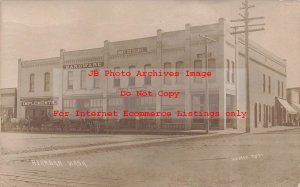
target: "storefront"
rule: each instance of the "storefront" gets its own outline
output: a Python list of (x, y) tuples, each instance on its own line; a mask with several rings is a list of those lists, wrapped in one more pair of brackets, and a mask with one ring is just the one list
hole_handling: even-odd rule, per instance
[(25, 118), (31, 122), (30, 125), (33, 126), (41, 126), (43, 122), (44, 123), (47, 122), (52, 119), (53, 115), (53, 106), (58, 104), (58, 98), (27, 98), (25, 99), (21, 99), (21, 106), (24, 107), (25, 107)]

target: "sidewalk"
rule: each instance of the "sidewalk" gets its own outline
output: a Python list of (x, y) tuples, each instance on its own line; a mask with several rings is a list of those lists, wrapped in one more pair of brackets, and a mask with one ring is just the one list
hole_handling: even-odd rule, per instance
[(278, 131), (282, 131), (296, 129), (300, 129), (300, 126), (270, 126), (272, 127), (265, 128), (261, 128), (257, 129), (257, 128), (252, 130), (251, 133), (264, 133)]

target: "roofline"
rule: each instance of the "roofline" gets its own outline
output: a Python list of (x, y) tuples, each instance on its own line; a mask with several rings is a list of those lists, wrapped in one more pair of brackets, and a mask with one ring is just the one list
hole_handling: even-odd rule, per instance
[(51, 57), (47, 58), (35, 59), (30, 60), (26, 60), (20, 59), (21, 62), (29, 63), (38, 62), (40, 61), (41, 62), (48, 60), (58, 60), (61, 58), (59, 57)]

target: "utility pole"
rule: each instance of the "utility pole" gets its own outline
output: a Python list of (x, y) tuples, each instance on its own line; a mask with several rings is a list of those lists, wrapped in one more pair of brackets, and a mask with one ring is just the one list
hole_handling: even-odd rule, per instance
[[(206, 68), (206, 72), (208, 72), (208, 41), (216, 42), (216, 40), (212, 38), (208, 37), (204, 35), (200, 35), (198, 36), (205, 39), (205, 60)], [(208, 76), (206, 76), (205, 83), (205, 100), (206, 110), (209, 114), (210, 107), (209, 109), (209, 91), (208, 80)], [(208, 135), (209, 131), (210, 121), (209, 116), (207, 116), (206, 123), (206, 132)]]
[[(264, 17), (253, 17), (249, 18), (249, 8), (251, 8), (255, 7), (254, 5), (250, 5), (248, 4), (248, 0), (245, 0), (244, 4), (243, 2), (243, 7), (239, 8), (242, 10), (245, 10), (244, 15), (240, 14), (239, 15), (243, 18), (241, 19), (231, 20), (231, 22), (243, 22), (244, 24), (245, 25), (231, 27), (234, 28), (234, 32), (230, 34), (232, 34), (236, 35), (237, 34), (245, 33), (245, 53), (246, 73), (246, 84), (247, 104), (247, 109), (246, 128), (246, 132), (250, 132), (250, 112), (251, 114), (250, 108), (251, 110), (250, 103), (250, 96), (249, 77), (249, 32), (252, 32), (266, 30), (263, 28), (249, 29), (249, 27), (256, 26), (261, 26), (266, 24), (251, 24), (250, 26), (249, 22), (259, 19), (264, 19)], [(244, 30), (242, 31), (237, 31), (238, 28), (244, 28)]]

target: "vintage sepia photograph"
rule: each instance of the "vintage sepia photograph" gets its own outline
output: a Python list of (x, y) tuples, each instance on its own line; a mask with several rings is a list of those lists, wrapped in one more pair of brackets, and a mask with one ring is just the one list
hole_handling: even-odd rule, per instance
[(300, 187), (300, 0), (292, 0), (27, 0), (0, 0), (0, 187), (214, 187)]

